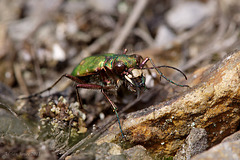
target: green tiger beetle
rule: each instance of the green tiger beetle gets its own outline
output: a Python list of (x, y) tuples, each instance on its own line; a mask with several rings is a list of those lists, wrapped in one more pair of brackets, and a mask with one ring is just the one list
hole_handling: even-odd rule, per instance
[[(150, 72), (151, 69), (155, 69), (160, 75), (160, 79), (162, 77), (172, 84), (182, 87), (190, 87), (187, 85), (181, 85), (176, 83), (164, 76), (163, 73), (158, 69), (163, 67), (170, 68), (179, 71), (185, 78), (187, 81), (187, 78), (185, 74), (177, 68), (169, 66), (156, 66), (151, 59), (147, 57), (147, 58), (143, 59), (142, 56), (136, 54), (130, 55), (126, 55), (127, 51), (126, 48), (122, 54), (118, 54), (108, 53), (100, 55), (90, 56), (82, 60), (74, 69), (71, 74), (63, 74), (53, 85), (46, 89), (40, 92), (31, 95), (23, 98), (25, 99), (33, 97), (42, 94), (42, 93), (50, 90), (64, 77), (68, 78), (77, 83), (76, 88), (77, 98), (80, 105), (82, 105), (80, 97), (78, 92), (78, 88), (92, 89), (101, 90), (101, 92), (106, 98), (112, 106), (113, 111), (116, 114), (120, 130), (123, 138), (125, 137), (122, 130), (117, 110), (117, 106), (112, 102), (105, 92), (105, 91), (112, 90), (116, 91), (122, 84), (126, 85), (130, 91), (137, 92), (137, 96), (139, 96), (141, 90), (145, 89), (145, 78), (143, 74), (142, 70), (147, 70)], [(153, 67), (147, 67), (147, 62), (150, 61)]]

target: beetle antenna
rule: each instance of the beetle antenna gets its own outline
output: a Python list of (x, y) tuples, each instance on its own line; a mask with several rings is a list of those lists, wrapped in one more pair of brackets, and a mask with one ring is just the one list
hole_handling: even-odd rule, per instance
[(186, 80), (187, 80), (187, 77), (184, 72), (183, 72), (177, 68), (170, 66), (165, 65), (161, 66), (157, 66), (153, 67), (141, 68), (144, 69), (150, 69), (163, 68), (170, 68), (175, 70), (179, 72), (183, 75)]
[(181, 71), (178, 69), (174, 67), (168, 66), (155, 66), (155, 65), (152, 60), (153, 59), (149, 58), (150, 61), (153, 66), (154, 67), (148, 68), (145, 69), (156, 69), (156, 70), (160, 75), (160, 77), (162, 77), (168, 81), (169, 82), (177, 86), (184, 87), (190, 87), (188, 85), (184, 85), (178, 84), (171, 80), (166, 77), (158, 68), (161, 68), (162, 67), (174, 69), (178, 71), (184, 75), (185, 79), (187, 79), (186, 75)]

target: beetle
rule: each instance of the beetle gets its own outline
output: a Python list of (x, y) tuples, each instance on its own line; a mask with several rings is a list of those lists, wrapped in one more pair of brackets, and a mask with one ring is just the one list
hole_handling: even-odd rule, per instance
[[(63, 74), (53, 85), (46, 89), (40, 92), (31, 95), (24, 98), (30, 98), (42, 94), (42, 93), (50, 90), (64, 77), (68, 78), (77, 83), (76, 87), (77, 99), (81, 106), (81, 100), (78, 92), (78, 88), (82, 88), (91, 89), (101, 90), (101, 92), (106, 98), (112, 106), (113, 111), (116, 114), (120, 130), (123, 138), (124, 136), (117, 111), (117, 107), (114, 102), (112, 102), (105, 92), (109, 90), (116, 91), (120, 86), (124, 84), (128, 87), (130, 91), (137, 92), (137, 97), (142, 90), (146, 88), (145, 83), (145, 77), (142, 71), (145, 70), (149, 70), (154, 69), (160, 74), (160, 78), (162, 77), (169, 82), (181, 87), (188, 87), (188, 85), (181, 85), (174, 82), (170, 80), (165, 76), (163, 74), (158, 68), (164, 67), (173, 69), (178, 71), (184, 75), (185, 79), (187, 79), (186, 75), (183, 72), (176, 68), (171, 66), (156, 66), (151, 59), (147, 57), (147, 58), (143, 59), (142, 56), (136, 54), (128, 55), (126, 48), (123, 53), (124, 54), (119, 54), (107, 53), (100, 55), (96, 55), (87, 57), (80, 61), (80, 62), (73, 70), (71, 74)], [(147, 67), (147, 62), (150, 61), (153, 67)]]

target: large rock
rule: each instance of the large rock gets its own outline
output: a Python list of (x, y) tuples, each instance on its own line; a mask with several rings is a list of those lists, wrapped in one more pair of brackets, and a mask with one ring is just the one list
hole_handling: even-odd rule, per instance
[[(159, 156), (174, 155), (184, 142), (192, 128), (202, 128), (206, 130), (208, 139), (208, 146), (210, 147), (219, 143), (225, 137), (236, 131), (240, 121), (240, 84), (240, 52), (237, 52), (230, 54), (224, 59), (210, 68), (203, 70), (200, 75), (198, 71), (192, 77), (192, 82), (188, 83), (192, 88), (171, 100), (159, 104), (127, 115), (125, 120), (121, 120), (123, 131), (126, 136), (126, 140), (131, 144), (139, 144), (145, 147), (150, 152)], [(97, 143), (100, 144), (106, 142), (121, 141), (121, 136), (117, 122), (111, 127), (109, 128), (107, 133), (98, 139)], [(192, 86), (192, 84), (197, 84), (196, 86)]]

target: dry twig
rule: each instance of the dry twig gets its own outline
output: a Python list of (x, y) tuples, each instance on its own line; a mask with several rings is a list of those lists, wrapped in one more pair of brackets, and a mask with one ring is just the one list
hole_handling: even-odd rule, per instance
[(22, 76), (21, 68), (19, 64), (17, 63), (15, 63), (13, 67), (14, 67), (14, 73), (17, 81), (20, 87), (22, 92), (26, 95), (29, 95), (29, 92), (26, 84), (23, 77)]
[(111, 46), (109, 50), (109, 52), (114, 53), (119, 50), (128, 36), (132, 30), (132, 29), (136, 23), (138, 19), (139, 19), (141, 14), (144, 10), (147, 5), (148, 1), (149, 0), (138, 0), (134, 7), (132, 13), (131, 11), (130, 15), (121, 31), (119, 33), (116, 37)]

